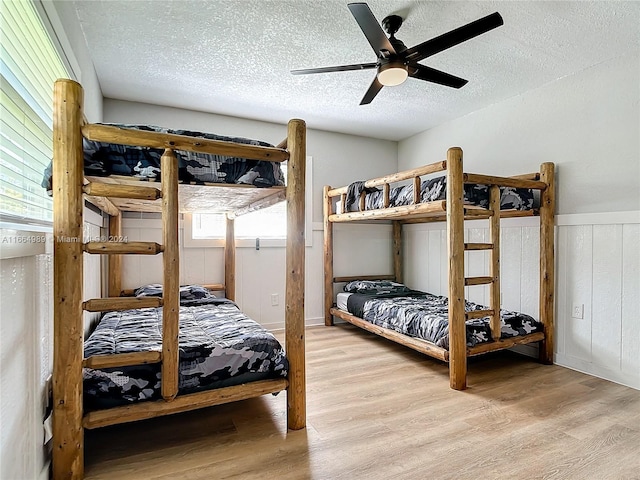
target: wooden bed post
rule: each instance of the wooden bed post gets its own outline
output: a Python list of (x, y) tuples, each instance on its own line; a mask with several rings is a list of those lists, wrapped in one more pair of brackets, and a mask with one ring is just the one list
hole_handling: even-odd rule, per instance
[(55, 480), (84, 478), (84, 431), (82, 426), (83, 408), (82, 386), (83, 336), (83, 249), (83, 157), (81, 127), (83, 119), (83, 89), (77, 82), (63, 79), (55, 81), (54, 92), (53, 144), (53, 196), (54, 220), (53, 227), (54, 249), (54, 341), (53, 390), (53, 476)]
[(324, 307), (325, 325), (330, 326), (334, 324), (333, 317), (330, 312), (333, 305), (333, 279), (334, 275), (333, 268), (333, 223), (329, 221), (329, 216), (332, 212), (332, 199), (328, 194), (331, 186), (324, 186), (323, 193), (324, 252)]
[[(108, 255), (108, 297), (118, 297), (121, 295), (122, 287), (122, 255)], [(110, 237), (122, 237), (122, 215), (109, 215), (109, 231), (108, 233)]]
[(393, 221), (393, 265), (395, 281), (401, 283), (402, 283), (403, 279), (403, 268), (402, 245), (402, 223), (399, 221)]
[(555, 180), (554, 163), (546, 162), (541, 165), (540, 180), (547, 184), (547, 188), (541, 191), (540, 214), (540, 319), (544, 326), (545, 339), (540, 343), (539, 357), (540, 361), (546, 364), (553, 364), (554, 342), (554, 299), (555, 281), (554, 258), (554, 239), (555, 235), (554, 228), (555, 202)]
[(501, 317), (500, 313), (501, 301), (500, 262), (500, 187), (492, 184), (489, 188), (489, 197), (490, 209), (493, 214), (489, 220), (489, 228), (490, 240), (492, 247), (490, 251), (489, 275), (494, 279), (490, 285), (490, 309), (494, 311), (490, 318), (490, 328), (493, 341), (501, 339)]
[(234, 219), (226, 215), (226, 238), (224, 251), (225, 263), (225, 296), (230, 300), (235, 301), (235, 280), (236, 276), (235, 255), (235, 240)]
[(166, 148), (161, 158), (161, 165), (162, 177), (161, 181), (162, 195), (163, 245), (163, 325), (161, 383), (161, 395), (166, 400), (173, 400), (178, 393), (179, 363), (179, 349), (178, 345), (179, 327), (179, 274), (178, 217), (178, 162), (173, 150)]
[(458, 147), (452, 147), (447, 152), (447, 192), (446, 207), (449, 266), (448, 313), (449, 333), (450, 387), (460, 391), (466, 388), (467, 359), (465, 306), (464, 291), (465, 280), (464, 275), (464, 216), (463, 193), (463, 173), (462, 150)]
[(289, 364), (287, 399), (288, 406), (287, 415), (288, 428), (294, 430), (303, 429), (306, 425), (305, 349), (305, 324), (304, 305), (305, 283), (305, 190), (306, 134), (305, 121), (294, 119), (288, 122), (287, 144), (290, 155), (288, 166), (288, 184), (286, 190), (287, 218), (286, 264), (287, 272), (286, 281), (285, 336), (285, 348)]

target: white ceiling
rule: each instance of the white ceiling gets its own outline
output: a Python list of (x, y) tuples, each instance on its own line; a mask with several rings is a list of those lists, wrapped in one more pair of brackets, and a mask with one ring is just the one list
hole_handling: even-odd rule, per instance
[(437, 54), (421, 63), (470, 80), (460, 91), (410, 78), (401, 86), (384, 88), (369, 106), (358, 105), (373, 78), (375, 70), (292, 76), (289, 70), (375, 61), (375, 56), (343, 0), (219, 0), (145, 1), (81, 0), (74, 3), (105, 97), (156, 104), (281, 123), (295, 117), (304, 119), (311, 128), (398, 140), (640, 48), (640, 2), (571, 2), (405, 1), (369, 0), (368, 4), (378, 20), (393, 12), (407, 18), (396, 36), (409, 47), (496, 11), (504, 17), (504, 26)]

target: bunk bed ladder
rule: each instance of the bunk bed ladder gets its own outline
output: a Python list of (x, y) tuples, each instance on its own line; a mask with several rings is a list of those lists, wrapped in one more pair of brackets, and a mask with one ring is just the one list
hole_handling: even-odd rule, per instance
[[(500, 279), (499, 268), (500, 246), (500, 187), (489, 182), (489, 209), (482, 211), (474, 208), (473, 214), (481, 213), (489, 219), (490, 243), (465, 243), (463, 238), (464, 234), (464, 221), (470, 212), (464, 206), (464, 185), (468, 180), (463, 172), (462, 149), (454, 147), (449, 149), (447, 153), (447, 225), (449, 264), (449, 316), (450, 346), (449, 350), (450, 372), (450, 387), (460, 391), (466, 388), (467, 355), (466, 334), (466, 319), (489, 317), (492, 339), (497, 342), (501, 336), (500, 303)], [(464, 251), (489, 251), (490, 255), (489, 276), (464, 277)], [(464, 286), (490, 285), (490, 305), (488, 310), (465, 312)]]
[(483, 285), (488, 284), (490, 288), (489, 293), (490, 298), (488, 310), (478, 310), (465, 313), (465, 318), (468, 319), (490, 317), (490, 327), (492, 339), (496, 341), (500, 339), (501, 331), (500, 307), (501, 305), (500, 286), (500, 189), (498, 185), (489, 185), (489, 229), (490, 243), (464, 243), (464, 250), (469, 251), (489, 251), (489, 275), (480, 277), (465, 277), (465, 286), (474, 285)]
[[(96, 196), (128, 198), (161, 199), (162, 205), (163, 245), (153, 242), (127, 242), (122, 235), (121, 215), (111, 215), (109, 223), (109, 238), (123, 237), (123, 241), (89, 242), (82, 244), (82, 251), (91, 254), (100, 254), (109, 255), (109, 297), (83, 301), (82, 308), (87, 311), (96, 312), (124, 310), (142, 308), (163, 308), (163, 332), (162, 352), (149, 351), (132, 353), (93, 356), (83, 360), (83, 367), (102, 368), (151, 363), (161, 363), (162, 372), (161, 381), (161, 396), (168, 401), (173, 400), (178, 392), (179, 268), (178, 233), (178, 162), (173, 150), (166, 148), (161, 158), (162, 179), (161, 190), (151, 187), (134, 187), (115, 185), (103, 185), (90, 183), (82, 188), (82, 192)], [(154, 255), (163, 253), (163, 298), (151, 297), (134, 298), (121, 297), (120, 272), (122, 254)]]

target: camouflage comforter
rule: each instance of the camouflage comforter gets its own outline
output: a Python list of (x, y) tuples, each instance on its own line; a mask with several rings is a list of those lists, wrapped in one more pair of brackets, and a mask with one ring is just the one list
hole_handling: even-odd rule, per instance
[[(358, 211), (360, 194), (365, 191), (365, 210), (379, 209), (383, 207), (383, 191), (377, 188), (364, 188), (364, 182), (355, 182), (349, 185), (346, 200), (346, 211)], [(501, 210), (529, 210), (533, 208), (534, 202), (533, 190), (529, 189), (505, 187), (500, 187), (501, 195), (500, 206)], [(446, 199), (446, 176), (442, 176), (426, 180), (421, 183), (420, 202), (422, 203)], [(465, 204), (489, 208), (489, 190), (487, 185), (464, 184), (464, 200)], [(408, 184), (390, 189), (389, 199), (391, 207), (413, 204), (413, 184)]]
[[(350, 313), (373, 324), (399, 332), (409, 336), (421, 338), (445, 349), (449, 349), (448, 314), (448, 298), (429, 294), (417, 295), (412, 294), (406, 295), (401, 293), (392, 298), (383, 298), (354, 293), (348, 297), (347, 306)], [(542, 330), (542, 325), (531, 317), (525, 314), (505, 310), (501, 310), (501, 334), (502, 338), (525, 335)], [(467, 346), (473, 346), (480, 343), (491, 341), (491, 333), (489, 325), (489, 317), (467, 320)], [(465, 300), (465, 311), (483, 310), (488, 308)]]
[[(275, 337), (240, 311), (234, 303), (225, 299), (201, 299), (190, 301), (195, 306), (180, 306), (179, 359), (179, 393), (187, 393), (239, 384), (252, 381), (286, 376), (288, 365), (283, 348)], [(155, 350), (162, 350), (162, 308), (148, 308), (107, 313), (85, 344), (85, 356)], [(84, 368), (84, 403), (87, 410), (112, 407), (140, 401), (160, 398), (160, 364), (152, 364), (99, 370)]]
[[(284, 178), (280, 162), (272, 162), (177, 150), (175, 152), (179, 163), (179, 179), (181, 183), (229, 183), (252, 184), (258, 187), (284, 186)], [(112, 144), (83, 139), (84, 169), (86, 175), (99, 176), (119, 175), (136, 177), (149, 180), (159, 181), (161, 177), (160, 160), (163, 150), (150, 148)], [(155, 126), (115, 124), (117, 127), (182, 135), (213, 140), (261, 146), (274, 146), (268, 143), (256, 140), (183, 130), (174, 130)], [(51, 164), (45, 170), (42, 185), (52, 195), (52, 168)]]

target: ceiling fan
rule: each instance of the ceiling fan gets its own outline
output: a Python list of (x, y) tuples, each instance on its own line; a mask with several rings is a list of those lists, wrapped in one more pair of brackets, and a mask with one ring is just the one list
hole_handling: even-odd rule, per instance
[(454, 88), (461, 88), (469, 81), (418, 63), (420, 61), (456, 45), (503, 25), (503, 20), (500, 14), (496, 12), (463, 26), (410, 48), (406, 47), (402, 41), (396, 38), (395, 34), (402, 24), (403, 18), (397, 15), (391, 15), (383, 18), (382, 25), (390, 37), (386, 36), (369, 7), (366, 3), (349, 3), (348, 7), (377, 56), (377, 62), (317, 68), (291, 70), (292, 74), (296, 75), (370, 69), (377, 69), (377, 74), (359, 105), (369, 104), (384, 86), (393, 86), (401, 84), (409, 77), (435, 83)]

